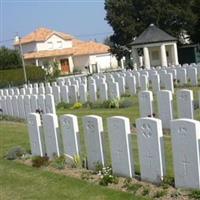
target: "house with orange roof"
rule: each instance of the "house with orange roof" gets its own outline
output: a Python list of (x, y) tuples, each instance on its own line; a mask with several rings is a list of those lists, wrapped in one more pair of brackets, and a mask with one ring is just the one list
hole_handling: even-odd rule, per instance
[(71, 35), (65, 33), (59, 32), (45, 28), (40, 28), (20, 39), (17, 37), (14, 44), (15, 48), (19, 48), (19, 44), (21, 43), (25, 63), (29, 64), (33, 64), (37, 66), (43, 66), (48, 62), (58, 62), (62, 73), (71, 73), (76, 69), (82, 71), (96, 72), (103, 71), (110, 68), (118, 68), (118, 63), (116, 57), (110, 53), (110, 48), (106, 45), (92, 41), (82, 41), (77, 39)]

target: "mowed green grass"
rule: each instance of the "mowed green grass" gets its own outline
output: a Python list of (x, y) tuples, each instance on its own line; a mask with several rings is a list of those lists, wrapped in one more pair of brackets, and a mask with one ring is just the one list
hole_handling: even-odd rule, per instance
[[(0, 199), (13, 199), (17, 200), (26, 199), (48, 199), (52, 200), (59, 199), (93, 199), (91, 200), (100, 199), (141, 199), (138, 197), (134, 197), (132, 194), (115, 191), (72, 178), (59, 175), (41, 169), (37, 169), (20, 164), (13, 161), (8, 161), (2, 158), (10, 148), (17, 146), (21, 146), (28, 150), (30, 149), (28, 135), (28, 131), (25, 123), (18, 123), (1, 121), (0, 124)], [(85, 149), (82, 122), (82, 117), (86, 115), (98, 115), (103, 118), (104, 132), (104, 147), (106, 159), (106, 163), (110, 165), (110, 152), (107, 128), (107, 118), (113, 116), (124, 116), (129, 118), (132, 132), (135, 133), (134, 125), (137, 118), (139, 118), (139, 106), (137, 97), (129, 97), (133, 103), (132, 107), (120, 109), (92, 109), (82, 108), (77, 110), (67, 109), (59, 109), (57, 112), (59, 116), (63, 114), (73, 114), (78, 117), (82, 155), (85, 155)], [(171, 138), (169, 134), (164, 136), (165, 152), (167, 176), (173, 176), (173, 164), (172, 153)], [(140, 172), (139, 164), (138, 151), (137, 138), (136, 134), (133, 134), (132, 139), (132, 144), (135, 168), (138, 173)], [(199, 88), (193, 88), (195, 100), (198, 100), (197, 92)], [(198, 108), (195, 112), (195, 119), (200, 119), (199, 110)], [(174, 116), (176, 116), (176, 99), (174, 94)], [(157, 115), (156, 97), (155, 96), (154, 108), (155, 112)]]
[(145, 198), (134, 197), (132, 194), (109, 189), (105, 187), (100, 186), (91, 184), (84, 181), (52, 173), (42, 169), (36, 169), (16, 162), (3, 159), (3, 157), (9, 149), (16, 146), (20, 146), (29, 149), (28, 133), (25, 123), (18, 123), (1, 121), (0, 124), (0, 199), (3, 200), (66, 200), (115, 200), (129, 199), (128, 200), (144, 199)]

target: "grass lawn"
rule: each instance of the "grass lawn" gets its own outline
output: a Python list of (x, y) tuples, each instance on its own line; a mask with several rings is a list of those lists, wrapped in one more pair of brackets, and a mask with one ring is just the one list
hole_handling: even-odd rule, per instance
[(61, 175), (56, 174), (40, 169), (36, 169), (13, 161), (9, 161), (2, 158), (9, 149), (16, 146), (20, 146), (29, 149), (29, 145), (27, 129), (25, 123), (20, 123), (0, 121), (0, 147), (1, 145), (0, 154), (0, 200), (20, 200), (24, 199), (29, 200), (29, 199), (34, 200), (46, 200), (44, 199), (53, 200), (64, 200), (68, 199), (73, 200), (79, 199), (92, 200), (103, 200), (128, 199), (128, 200), (141, 199), (142, 200), (144, 198), (134, 197), (132, 194), (113, 190), (109, 189), (108, 188), (90, 184), (90, 183)]
[[(73, 199), (71, 200), (80, 199), (94, 200), (97, 199), (102, 200), (107, 199), (111, 200), (118, 199), (141, 199), (143, 198), (135, 197), (129, 193), (120, 192), (103, 187), (95, 185), (79, 180), (61, 175), (58, 175), (41, 169), (37, 169), (12, 161), (8, 161), (2, 158), (8, 150), (13, 147), (20, 146), (28, 150), (30, 149), (27, 128), (25, 123), (10, 122), (4, 121), (0, 121), (0, 199), (5, 200), (39, 199), (43, 200), (46, 199), (51, 200)], [(94, 109), (82, 108), (77, 110), (67, 109), (61, 109), (57, 110), (58, 115), (67, 114), (73, 114), (77, 116), (79, 121), (79, 124), (81, 147), (82, 152), (85, 152), (83, 136), (82, 117), (85, 115), (90, 115), (92, 114), (101, 116), (103, 118), (104, 132), (104, 146), (107, 164), (110, 164), (110, 155), (106, 119), (111, 116), (125, 116), (130, 119), (132, 131), (135, 132), (134, 125), (136, 120), (139, 116), (139, 109), (137, 97), (127, 97), (133, 101), (133, 107), (118, 109), (101, 109), (103, 108)], [(173, 176), (172, 154), (171, 139), (169, 133), (164, 136), (165, 147), (166, 167), (168, 176)], [(133, 151), (136, 171), (139, 173), (139, 163), (137, 143), (137, 139), (134, 133), (132, 137), (133, 141)], [(195, 112), (195, 119), (200, 119), (199, 110), (198, 108)], [(197, 100), (197, 94), (198, 88), (193, 88), (195, 100)], [(176, 113), (176, 103), (174, 103), (174, 109)], [(156, 106), (156, 100), (153, 105)], [(158, 111), (154, 109), (156, 113)]]

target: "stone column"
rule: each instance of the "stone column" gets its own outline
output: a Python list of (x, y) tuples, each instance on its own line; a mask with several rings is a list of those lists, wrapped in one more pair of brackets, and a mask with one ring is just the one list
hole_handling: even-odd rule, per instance
[(144, 57), (144, 64), (146, 69), (150, 69), (150, 60), (148, 47), (144, 47), (143, 49)]
[(35, 60), (36, 66), (39, 66), (39, 60), (37, 59)]
[(175, 65), (179, 65), (178, 58), (177, 45), (175, 42), (171, 47), (172, 55), (172, 63)]
[(164, 44), (162, 44), (160, 48), (161, 52), (161, 66), (163, 67), (167, 67), (168, 66), (167, 62), (166, 49)]
[(69, 64), (70, 72), (73, 72), (74, 66), (73, 60), (71, 55), (70, 57), (68, 57)]

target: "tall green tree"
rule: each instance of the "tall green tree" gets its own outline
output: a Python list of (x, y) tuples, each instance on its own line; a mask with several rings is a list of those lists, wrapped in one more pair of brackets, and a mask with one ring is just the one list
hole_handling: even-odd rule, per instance
[(117, 53), (118, 57), (120, 57), (122, 52), (124, 53), (128, 53), (128, 51), (123, 51), (124, 47), (130, 48), (130, 42), (132, 42), (135, 36), (136, 37), (143, 32), (142, 31), (149, 26), (149, 24), (153, 23), (165, 31), (179, 39), (183, 30), (188, 31), (194, 26), (195, 16), (191, 8), (192, 1), (184, 0), (105, 0), (106, 19), (113, 29), (114, 33), (110, 38), (111, 42), (113, 42), (111, 49), (113, 53)]
[(194, 25), (192, 29), (188, 30), (190, 37), (191, 35), (191, 40), (195, 43), (200, 43), (200, 0), (193, 0), (192, 5), (192, 10), (195, 15), (196, 15), (196, 18), (193, 23), (194, 23)]
[(5, 47), (1, 47), (0, 50), (0, 69), (6, 69), (17, 68), (22, 67), (21, 58), (19, 52), (17, 50), (11, 49)]

